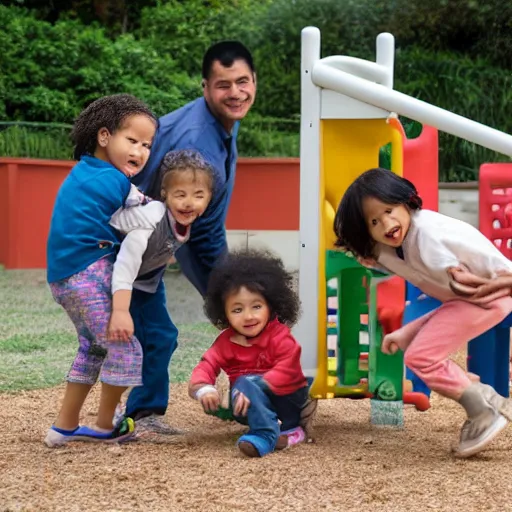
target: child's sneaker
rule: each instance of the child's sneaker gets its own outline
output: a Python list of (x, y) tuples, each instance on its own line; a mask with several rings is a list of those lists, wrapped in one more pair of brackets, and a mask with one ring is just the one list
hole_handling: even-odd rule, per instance
[(185, 435), (185, 431), (169, 425), (162, 421), (163, 416), (152, 414), (139, 418), (136, 422), (135, 434), (134, 438), (138, 441), (147, 441), (155, 443), (162, 443), (169, 442), (169, 436)]
[(459, 401), (466, 411), (468, 418), (462, 426), (459, 445), (455, 450), (456, 456), (464, 458), (469, 457), (481, 451), (506, 427), (508, 422), (506, 418), (497, 411), (500, 406), (500, 401), (486, 388), (480, 383), (473, 383), (464, 391)]
[(288, 436), (285, 434), (281, 433), (279, 437), (278, 438), (275, 448), (276, 452), (287, 448), (288, 446)]
[(463, 458), (469, 457), (481, 451), (506, 427), (508, 422), (505, 417), (500, 414), (495, 410), (490, 408), (488, 411), (483, 412), (478, 416), (474, 418), (468, 418), (462, 426), (459, 445), (456, 451), (456, 456)]
[(248, 457), (254, 458), (255, 457), (260, 457), (260, 455), (257, 449), (252, 443), (246, 441), (242, 441), (238, 443), (238, 447), (241, 452)]
[(281, 432), (276, 444), (275, 450), (278, 451), (283, 450), (301, 442), (304, 442), (307, 438), (306, 434), (303, 428), (299, 426), (289, 430)]
[(135, 429), (134, 423), (131, 418), (125, 418), (110, 432), (100, 432), (85, 426), (80, 426), (73, 430), (64, 430), (53, 426), (48, 430), (44, 443), (51, 448), (61, 446), (69, 442), (76, 441), (94, 442), (117, 443), (125, 441), (132, 437)]
[(281, 432), (281, 434), (278, 443), (282, 438), (286, 436), (286, 446), (284, 446), (280, 449), (288, 448), (294, 445), (304, 442), (306, 439), (306, 434), (304, 430), (301, 426), (300, 426)]
[[(274, 449), (276, 451), (280, 451), (305, 441), (306, 435), (302, 427), (298, 426), (298, 427), (281, 432)], [(257, 440), (256, 436), (248, 436), (246, 435), (241, 437), (237, 444), (240, 451), (245, 455), (249, 457), (260, 457), (261, 455), (262, 446), (260, 446), (260, 451), (255, 445)], [(264, 453), (268, 453), (268, 449), (267, 451)]]
[(507, 420), (512, 421), (512, 401), (510, 398), (506, 398), (499, 394), (495, 390), (492, 386), (478, 382), (477, 385), (481, 390), (482, 394), (488, 403), (496, 409), (500, 414), (504, 416)]
[(61, 446), (67, 443), (67, 442), (76, 441), (76, 433), (80, 428), (80, 426), (72, 430), (60, 429), (52, 425), (48, 431), (44, 440), (47, 447), (51, 448)]

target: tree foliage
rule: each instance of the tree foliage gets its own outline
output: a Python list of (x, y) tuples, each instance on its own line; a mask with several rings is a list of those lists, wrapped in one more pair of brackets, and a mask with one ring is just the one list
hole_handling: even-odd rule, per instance
[(4, 49), (0, 56), (0, 66), (2, 70), (3, 85), (0, 89), (2, 98), (0, 119), (35, 121), (71, 122), (84, 105), (102, 95), (125, 92), (134, 94), (148, 102), (160, 115), (177, 108), (198, 95), (200, 91), (197, 77), (191, 77), (182, 71), (170, 56), (162, 54), (145, 40), (136, 40), (132, 34), (121, 35), (112, 41), (107, 37), (103, 28), (96, 23), (86, 27), (76, 20), (59, 21), (54, 24), (37, 20), (29, 11), (0, 7), (0, 23), (5, 29), (0, 34), (0, 46)]
[[(396, 40), (395, 89), (506, 132), (512, 132), (512, 121), (507, 114), (511, 98), (512, 36), (512, 3), (495, 0), (271, 0), (104, 0), (6, 0), (0, 8), (0, 48), (0, 120), (71, 122), (84, 105), (101, 95), (128, 91), (147, 101), (159, 115), (174, 110), (201, 93), (199, 85), (202, 54), (211, 43), (224, 39), (240, 39), (254, 54), (258, 77), (258, 93), (255, 107), (242, 127), (241, 148), (245, 154), (297, 155), (298, 151), (298, 119), (300, 112), (300, 34), (303, 27), (313, 24), (322, 30), (322, 56), (339, 54), (374, 59), (376, 34), (387, 31), (393, 33)], [(440, 159), (443, 179), (472, 179), (479, 164), (503, 158), (467, 142), (443, 135), (441, 139)]]
[(142, 8), (156, 5), (158, 0), (111, 0), (4, 0), (2, 4), (20, 7), (24, 7), (33, 11), (40, 20), (52, 23), (65, 19), (77, 20), (86, 25), (97, 22), (104, 26), (110, 35), (116, 35), (138, 29)]

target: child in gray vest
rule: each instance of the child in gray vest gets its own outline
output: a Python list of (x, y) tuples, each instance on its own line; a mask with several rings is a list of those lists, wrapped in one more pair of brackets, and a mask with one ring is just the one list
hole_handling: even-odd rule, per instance
[(159, 171), (159, 180), (161, 184), (160, 199), (139, 207), (119, 209), (112, 217), (110, 224), (125, 236), (115, 262), (112, 281), (113, 304), (109, 330), (112, 339), (127, 340), (133, 335), (134, 328), (129, 309), (133, 287), (148, 293), (154, 293), (169, 261), (179, 247), (189, 239), (192, 222), (205, 212), (212, 195), (213, 181), (213, 169), (196, 150), (180, 150), (168, 152), (164, 158)]

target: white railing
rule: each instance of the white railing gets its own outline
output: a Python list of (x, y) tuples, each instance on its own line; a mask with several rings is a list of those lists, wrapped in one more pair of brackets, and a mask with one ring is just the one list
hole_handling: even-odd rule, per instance
[[(380, 34), (377, 40), (377, 63), (368, 62), (363, 60), (338, 56), (331, 56), (314, 62), (311, 79), (316, 86), (331, 90), (376, 107), (396, 113), (506, 155), (512, 157), (512, 136), (505, 133), (397, 91), (392, 89), (392, 79), (386, 71), (391, 66), (391, 76), (392, 78), (392, 58), (388, 54), (393, 45), (393, 36), (389, 34)], [(305, 36), (309, 43), (320, 38), (320, 32), (315, 27), (307, 27)]]

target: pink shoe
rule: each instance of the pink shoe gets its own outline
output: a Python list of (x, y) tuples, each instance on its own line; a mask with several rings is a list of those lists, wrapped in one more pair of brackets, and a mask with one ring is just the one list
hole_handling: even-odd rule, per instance
[(299, 426), (282, 432), (281, 433), (280, 438), (286, 436), (287, 442), (286, 449), (294, 445), (304, 442), (306, 439), (306, 435), (304, 429)]

